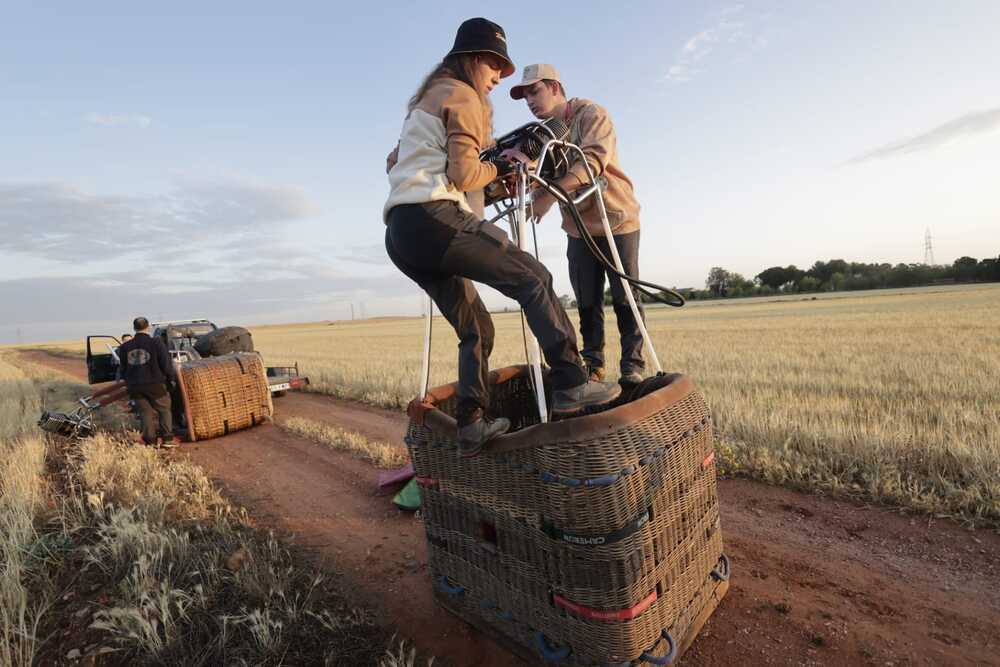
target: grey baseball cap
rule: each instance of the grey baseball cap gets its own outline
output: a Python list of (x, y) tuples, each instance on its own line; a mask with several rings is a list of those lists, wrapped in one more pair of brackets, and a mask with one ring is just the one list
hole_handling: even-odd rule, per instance
[(523, 89), (531, 86), (539, 81), (548, 80), (561, 81), (559, 73), (553, 65), (541, 63), (539, 64), (531, 64), (524, 67), (522, 81), (510, 89), (510, 94), (513, 99), (518, 100), (523, 98)]

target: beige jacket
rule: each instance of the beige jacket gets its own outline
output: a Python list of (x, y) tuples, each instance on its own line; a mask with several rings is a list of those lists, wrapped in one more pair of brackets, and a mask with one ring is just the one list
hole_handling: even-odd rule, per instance
[(444, 200), (456, 201), (464, 210), (483, 218), (482, 188), (497, 177), (497, 169), (492, 163), (480, 162), (480, 151), (491, 142), (491, 110), (472, 87), (453, 78), (442, 78), (433, 83), (416, 107), (409, 113), (403, 125), (399, 142), (397, 160), (388, 173), (390, 192), (383, 211), (383, 219), (387, 217), (389, 210), (396, 205)]
[[(617, 156), (615, 130), (608, 112), (602, 107), (587, 99), (573, 98), (567, 102), (567, 121), (570, 127), (570, 140), (582, 149), (595, 176), (604, 176), (607, 180), (604, 197), (612, 233), (618, 235), (633, 232), (639, 229), (639, 216), (640, 206), (635, 196), (633, 184), (620, 167)], [(598, 205), (594, 196), (578, 205), (578, 209), (588, 230), (594, 236), (605, 236)], [(589, 184), (585, 166), (577, 157), (564, 178), (560, 179), (560, 184), (570, 192)], [(580, 237), (569, 211), (562, 206), (563, 228), (570, 236)]]

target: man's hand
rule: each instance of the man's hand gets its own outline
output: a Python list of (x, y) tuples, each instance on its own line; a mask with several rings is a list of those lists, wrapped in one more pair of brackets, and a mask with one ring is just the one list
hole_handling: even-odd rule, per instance
[(398, 144), (388, 155), (386, 159), (386, 173), (388, 174), (392, 167), (397, 163), (398, 159), (398, 154), (399, 148)]
[(540, 187), (532, 191), (531, 201), (532, 205), (532, 213), (536, 218), (541, 219), (550, 209), (557, 200), (543, 188)]

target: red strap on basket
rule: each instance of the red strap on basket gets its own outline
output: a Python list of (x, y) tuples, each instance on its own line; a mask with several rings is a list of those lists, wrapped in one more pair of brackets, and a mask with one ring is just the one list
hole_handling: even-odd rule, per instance
[(422, 477), (418, 476), (414, 478), (419, 486), (427, 487), (438, 486), (438, 480), (434, 478), (430, 477)]
[(715, 452), (714, 450), (702, 461), (701, 467), (703, 470), (707, 468), (714, 463), (715, 457)]
[(655, 589), (651, 594), (631, 608), (615, 610), (599, 610), (574, 603), (557, 594), (553, 595), (554, 602), (558, 606), (589, 620), (608, 621), (621, 621), (633, 619), (641, 614), (657, 600), (657, 593)]

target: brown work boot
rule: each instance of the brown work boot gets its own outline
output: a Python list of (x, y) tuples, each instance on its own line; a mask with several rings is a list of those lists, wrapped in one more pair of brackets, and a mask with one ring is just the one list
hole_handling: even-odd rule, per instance
[(593, 382), (603, 382), (605, 375), (604, 367), (600, 367), (588, 365), (587, 368), (588, 377), (588, 381)]
[(618, 383), (627, 386), (634, 386), (642, 383), (644, 379), (642, 375), (637, 371), (629, 371), (631, 372), (622, 373)]
[(611, 402), (621, 394), (622, 388), (618, 383), (595, 382), (591, 381), (565, 390), (557, 390), (553, 392), (553, 402), (552, 411), (554, 415), (566, 416), (580, 411), (587, 408), (603, 405)]
[(458, 448), (459, 456), (464, 458), (478, 455), (485, 444), (494, 438), (510, 430), (511, 422), (505, 418), (487, 418), (481, 408), (459, 421), (458, 430)]

